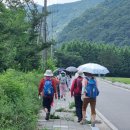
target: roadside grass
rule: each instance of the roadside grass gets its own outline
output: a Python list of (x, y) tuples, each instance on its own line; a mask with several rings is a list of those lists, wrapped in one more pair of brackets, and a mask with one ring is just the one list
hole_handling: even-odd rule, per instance
[(104, 78), (113, 82), (119, 82), (127, 84), (130, 84), (130, 78), (126, 78), (116, 77), (106, 77), (108, 78)]
[(69, 105), (69, 109), (73, 109), (71, 108), (75, 107), (75, 103), (73, 102), (72, 101)]
[(37, 117), (40, 107), (40, 100), (39, 102), (37, 91), (38, 87), (37, 87), (42, 76), (42, 74), (40, 74), (36, 71), (25, 73), (11, 69), (8, 69), (7, 71), (0, 74), (0, 130), (36, 130), (38, 115)]
[(50, 119), (59, 119), (61, 118), (57, 115), (54, 114), (56, 113), (50, 115)]
[(60, 108), (55, 111), (57, 112), (66, 112), (65, 108)]

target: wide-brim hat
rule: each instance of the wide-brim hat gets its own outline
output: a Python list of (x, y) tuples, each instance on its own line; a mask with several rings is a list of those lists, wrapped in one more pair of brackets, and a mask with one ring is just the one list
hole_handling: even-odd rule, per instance
[(84, 77), (84, 73), (81, 71), (79, 71), (76, 73), (77, 77), (79, 76)]
[(53, 76), (53, 72), (50, 70), (46, 70), (46, 73), (45, 71), (44, 76), (47, 76), (52, 77)]

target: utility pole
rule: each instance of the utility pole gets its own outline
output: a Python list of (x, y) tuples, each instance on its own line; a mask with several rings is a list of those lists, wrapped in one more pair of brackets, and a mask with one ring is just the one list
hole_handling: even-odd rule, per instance
[[(47, 43), (47, 0), (44, 0), (44, 7), (42, 8), (43, 18), (42, 24), (43, 34), (43, 44), (48, 44)], [(47, 66), (47, 48), (45, 48), (44, 52), (43, 50), (43, 55), (44, 67), (46, 70)], [(44, 46), (45, 45), (43, 45), (43, 46)]]

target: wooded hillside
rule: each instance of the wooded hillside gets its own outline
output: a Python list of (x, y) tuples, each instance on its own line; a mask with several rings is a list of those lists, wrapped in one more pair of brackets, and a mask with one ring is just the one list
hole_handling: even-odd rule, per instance
[(79, 17), (70, 22), (66, 28), (60, 33), (59, 38), (59, 42), (74, 40), (78, 39), (79, 40), (85, 40), (98, 42), (109, 43), (113, 43), (117, 45), (130, 45), (130, 21), (130, 14), (129, 16), (130, 8), (130, 1), (128, 0), (106, 0), (104, 3), (98, 6), (94, 9), (87, 10)]

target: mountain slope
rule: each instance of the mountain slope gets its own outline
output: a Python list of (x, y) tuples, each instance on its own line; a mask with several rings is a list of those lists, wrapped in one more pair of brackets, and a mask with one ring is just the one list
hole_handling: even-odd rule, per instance
[(48, 17), (48, 27), (50, 38), (52, 35), (56, 38), (58, 34), (62, 31), (64, 27), (68, 25), (69, 22), (79, 16), (87, 9), (93, 8), (99, 4), (100, 3), (104, 1), (105, 0), (81, 0), (81, 1), (65, 4), (61, 4), (49, 6), (48, 9), (50, 13), (51, 11), (51, 13)]
[(87, 10), (84, 13), (84, 14), (77, 18), (71, 21), (68, 25), (62, 32), (59, 36), (58, 38), (59, 42), (62, 42), (72, 40), (72, 39), (85, 40), (100, 42), (110, 43), (114, 43), (118, 45), (130, 45), (130, 14), (129, 16), (130, 8), (130, 0), (106, 0), (106, 1), (99, 6), (98, 5), (95, 9)]

